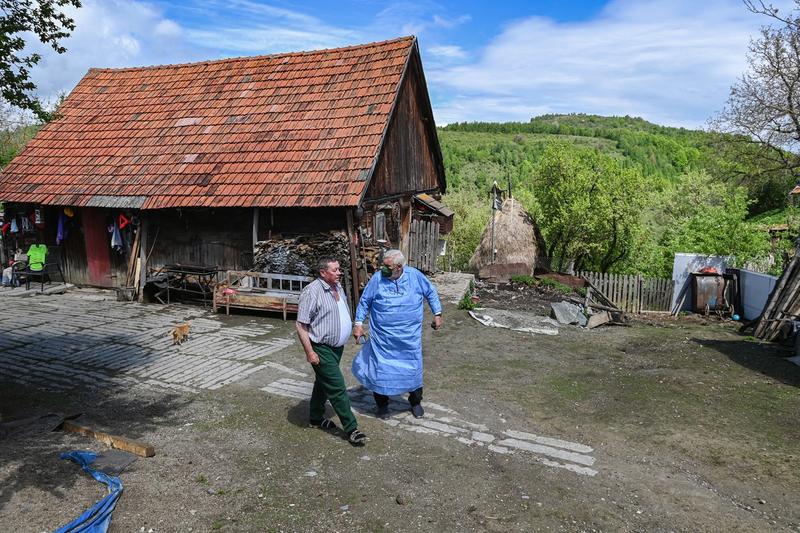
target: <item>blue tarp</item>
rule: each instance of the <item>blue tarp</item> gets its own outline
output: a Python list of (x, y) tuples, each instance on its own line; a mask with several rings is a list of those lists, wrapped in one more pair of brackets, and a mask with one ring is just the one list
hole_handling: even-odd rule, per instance
[(96, 453), (88, 451), (72, 451), (61, 454), (60, 459), (69, 459), (81, 466), (84, 471), (91, 475), (98, 481), (107, 485), (109, 490), (109, 494), (97, 502), (77, 518), (68, 524), (57, 529), (55, 533), (105, 533), (109, 527), (114, 509), (123, 489), (120, 479), (106, 474), (90, 467), (97, 457)]

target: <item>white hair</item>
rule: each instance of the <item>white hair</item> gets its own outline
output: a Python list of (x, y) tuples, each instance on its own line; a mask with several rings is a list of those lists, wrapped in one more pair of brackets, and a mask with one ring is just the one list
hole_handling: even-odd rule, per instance
[(404, 266), (406, 263), (406, 258), (400, 250), (396, 249), (391, 249), (384, 252), (383, 256), (384, 260), (388, 258), (391, 260), (393, 266), (399, 265)]

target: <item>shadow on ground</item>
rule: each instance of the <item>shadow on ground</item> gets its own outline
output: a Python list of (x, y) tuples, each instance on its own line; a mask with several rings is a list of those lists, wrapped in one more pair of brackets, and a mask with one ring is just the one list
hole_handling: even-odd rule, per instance
[(784, 384), (800, 388), (800, 367), (785, 358), (791, 355), (791, 351), (784, 347), (776, 344), (758, 343), (741, 340), (712, 340), (695, 338), (694, 341), (701, 345), (718, 351), (734, 362), (746, 368), (777, 380)]
[[(102, 488), (73, 463), (59, 459), (60, 454), (74, 449), (87, 450), (105, 450), (106, 446), (87, 437), (52, 430), (61, 416), (82, 413), (81, 423), (100, 430), (134, 439), (140, 439), (163, 423), (181, 423), (175, 412), (188, 401), (171, 394), (159, 395), (147, 393), (132, 395), (122, 391), (99, 388), (87, 389), (79, 387), (58, 393), (30, 386), (5, 382), (0, 379), (0, 413), (3, 423), (30, 418), (35, 420), (24, 430), (14, 430), (0, 435), (0, 523), (12, 498), (29, 502), (22, 507), (32, 514), (37, 513), (36, 500), (54, 502), (53, 497), (63, 509), (62, 523), (78, 515), (86, 505), (86, 494), (102, 495)], [(47, 494), (49, 498), (41, 498), (36, 495)]]

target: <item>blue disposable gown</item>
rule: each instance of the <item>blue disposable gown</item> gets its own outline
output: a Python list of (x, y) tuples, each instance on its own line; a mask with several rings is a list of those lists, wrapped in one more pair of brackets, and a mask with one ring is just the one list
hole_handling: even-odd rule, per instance
[(441, 313), (441, 304), (435, 289), (423, 273), (412, 267), (405, 266), (398, 280), (392, 280), (377, 273), (370, 279), (361, 297), (356, 313), (356, 321), (363, 322), (369, 312), (369, 339), (356, 356), (352, 365), (352, 373), (368, 390), (386, 395), (395, 395), (421, 388), (423, 383), (423, 366), (421, 342), (423, 315), (423, 299), (427, 300), (433, 314)]

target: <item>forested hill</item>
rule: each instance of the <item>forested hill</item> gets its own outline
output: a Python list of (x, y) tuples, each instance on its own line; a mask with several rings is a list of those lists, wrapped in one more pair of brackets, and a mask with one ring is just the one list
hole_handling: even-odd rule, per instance
[(454, 123), (438, 130), (448, 184), (446, 201), (457, 211), (456, 228), (450, 238), (456, 266), (464, 267), (490, 214), (487, 199), (493, 180), (505, 187), (512, 182), (514, 195), (536, 219), (546, 242), (545, 255), (573, 261), (583, 269), (668, 276), (671, 271), (673, 253), (682, 252), (734, 255), (742, 262), (770, 257), (768, 237), (760, 225), (748, 222), (753, 215), (785, 208), (787, 192), (795, 182), (788, 173), (768, 172), (753, 165), (752, 145), (737, 138), (710, 132), (661, 126), (636, 118), (573, 114), (538, 116), (527, 122), (493, 123)]
[(535, 134), (548, 137), (556, 136), (571, 143), (586, 144), (588, 139), (601, 140), (593, 145), (603, 150), (618, 154), (631, 163), (639, 165), (645, 174), (654, 177), (671, 179), (693, 168), (707, 168), (719, 165), (714, 147), (716, 135), (702, 131), (656, 125), (638, 117), (607, 117), (595, 115), (576, 114), (560, 115), (553, 114), (535, 117), (529, 122), (517, 122), (495, 123), (487, 122), (455, 123), (442, 128), (445, 139), (452, 139), (448, 132), (460, 132), (506, 134)]

